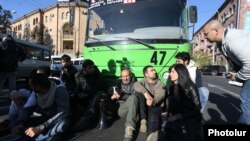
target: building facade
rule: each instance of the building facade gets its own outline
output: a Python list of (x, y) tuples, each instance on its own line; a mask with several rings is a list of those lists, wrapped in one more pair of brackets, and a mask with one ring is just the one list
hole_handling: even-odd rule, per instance
[(226, 0), (210, 19), (198, 30), (195, 33), (192, 41), (193, 45), (193, 54), (194, 54), (199, 51), (205, 54), (205, 56), (208, 56), (209, 60), (209, 64), (216, 65), (214, 64), (219, 64), (224, 65), (228, 68), (229, 67), (227, 62), (223, 55), (222, 55), (216, 47), (216, 43), (211, 43), (207, 40), (204, 37), (203, 29), (205, 25), (211, 21), (212, 20), (219, 20), (224, 26), (225, 27), (229, 28), (244, 29), (250, 29), (250, 0)]
[[(87, 20), (88, 4), (87, 2), (77, 2), (57, 1), (59, 2), (44, 9), (40, 9), (36, 10), (24, 15), (24, 16), (19, 18), (12, 22), (11, 26), (11, 30), (14, 31), (16, 37), (25, 40), (46, 45), (52, 48), (53, 55), (61, 55), (65, 53), (71, 56), (78, 56), (83, 54), (83, 49), (85, 41), (86, 25)], [(70, 20), (73, 21), (71, 26)]]

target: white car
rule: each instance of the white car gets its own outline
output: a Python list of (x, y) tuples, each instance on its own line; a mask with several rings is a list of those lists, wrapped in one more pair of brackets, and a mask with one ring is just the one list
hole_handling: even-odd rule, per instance
[(78, 71), (82, 69), (83, 58), (82, 57), (80, 58), (73, 58), (71, 59), (72, 63), (74, 66), (75, 67), (76, 67)]
[(51, 64), (50, 69), (54, 71), (60, 71), (62, 67), (61, 60), (61, 56), (53, 56), (55, 55), (51, 56)]

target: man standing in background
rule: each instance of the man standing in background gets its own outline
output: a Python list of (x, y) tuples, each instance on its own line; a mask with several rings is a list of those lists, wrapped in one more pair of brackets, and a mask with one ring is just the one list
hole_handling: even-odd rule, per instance
[(9, 92), (15, 89), (16, 89), (16, 79), (18, 67), (18, 62), (22, 62), (26, 57), (25, 51), (22, 48), (17, 46), (12, 36), (10, 35), (8, 35), (4, 37), (0, 43), (0, 93), (2, 89), (6, 79), (8, 79), (8, 82)]

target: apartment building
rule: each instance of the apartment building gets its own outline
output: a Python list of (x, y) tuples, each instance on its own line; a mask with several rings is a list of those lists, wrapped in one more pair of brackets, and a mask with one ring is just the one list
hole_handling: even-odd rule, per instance
[(228, 64), (226, 60), (222, 54), (221, 55), (219, 51), (216, 47), (216, 43), (211, 43), (204, 38), (204, 35), (203, 30), (204, 26), (212, 20), (219, 20), (224, 26), (228, 28), (245, 29), (250, 29), (250, 0), (225, 0), (225, 1), (221, 6), (209, 20), (198, 30), (196, 32), (194, 35), (192, 43), (193, 43), (193, 53), (197, 51), (201, 51), (206, 54), (209, 58), (210, 60), (210, 64), (218, 64), (227, 65)]
[[(88, 4), (87, 2), (77, 1), (78, 2), (58, 1), (58, 2), (44, 9), (39, 9), (26, 14), (12, 22), (11, 26), (11, 30), (14, 31), (16, 37), (25, 40), (32, 42), (38, 43), (42, 43), (51, 47), (54, 54), (59, 55), (66, 53), (73, 57), (77, 54), (81, 55), (83, 53), (83, 49), (85, 41), (86, 25), (87, 20)], [(72, 17), (74, 23), (73, 27), (69, 22)], [(71, 14), (70, 9), (72, 9), (74, 15), (73, 19)]]

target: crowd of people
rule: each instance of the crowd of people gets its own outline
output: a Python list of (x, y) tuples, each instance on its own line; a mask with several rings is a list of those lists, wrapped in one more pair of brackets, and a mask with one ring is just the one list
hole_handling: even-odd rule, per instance
[[(74, 131), (82, 130), (88, 126), (90, 122), (96, 122), (92, 120), (100, 117), (99, 111), (104, 109), (99, 109), (100, 99), (104, 99), (109, 108), (107, 109), (113, 117), (117, 117), (126, 118), (124, 140), (131, 141), (135, 139), (135, 133), (139, 131), (148, 134), (147, 141), (159, 140), (166, 135), (160, 133), (162, 118), (162, 113), (167, 112), (174, 124), (175, 121), (174, 118), (175, 111), (170, 109), (176, 106), (166, 106), (166, 103), (171, 103), (176, 98), (167, 98), (168, 92), (174, 92), (172, 84), (178, 81), (178, 73), (176, 80), (170, 75), (171, 80), (169, 91), (165, 85), (157, 78), (157, 74), (153, 66), (148, 65), (143, 68), (144, 79), (137, 81), (135, 76), (129, 68), (123, 68), (121, 71), (121, 76), (116, 84), (106, 91), (102, 87), (104, 80), (100, 72), (92, 60), (87, 59), (83, 62), (81, 71), (77, 71), (72, 64), (70, 56), (65, 54), (60, 58), (63, 66), (59, 75), (54, 75), (51, 71), (49, 66), (41, 66), (31, 72), (28, 87), (17, 90), (10, 90), (10, 97), (12, 101), (10, 106), (8, 118), (8, 127), (13, 135), (18, 135), (17, 140), (50, 140), (58, 137), (71, 128)], [(178, 111), (179, 118), (180, 114), (185, 119), (194, 118), (198, 121), (194, 123), (198, 125), (201, 120), (200, 109), (200, 105), (197, 93), (191, 93), (198, 91), (189, 77), (188, 73), (183, 76), (188, 78), (184, 84), (185, 88), (179, 92), (181, 96), (184, 94), (184, 100), (187, 100), (187, 105), (182, 106), (188, 109)], [(198, 114), (194, 112), (193, 109), (198, 110)], [(164, 128), (169, 131), (169, 126)], [(177, 100), (183, 101), (181, 97)], [(187, 107), (191, 105), (189, 110)], [(194, 114), (189, 115), (189, 112)], [(140, 127), (136, 128), (138, 124)], [(179, 81), (185, 81), (181, 79)]]
[[(105, 81), (93, 60), (85, 59), (82, 65), (82, 69), (79, 71), (72, 65), (70, 56), (65, 54), (61, 58), (62, 67), (59, 75), (53, 75), (50, 70), (49, 66), (42, 66), (30, 73), (29, 84), (27, 88), (16, 90), (14, 84), (10, 84), (10, 97), (12, 101), (9, 112), (8, 119), (8, 128), (13, 135), (18, 135), (20, 140), (49, 140), (57, 137), (71, 128), (72, 130), (77, 131), (82, 130), (91, 123), (99, 119), (101, 110), (108, 110), (101, 112), (112, 115), (110, 116), (126, 118), (123, 141), (130, 141), (135, 140), (135, 133), (140, 132), (147, 133), (147, 141), (159, 141), (163, 140), (176, 141), (199, 141), (203, 140), (202, 125), (202, 114), (208, 100), (209, 92), (207, 88), (203, 86), (201, 72), (197, 69), (188, 52), (180, 52), (175, 55), (176, 63), (169, 67), (169, 76), (166, 85), (158, 79), (157, 74), (153, 66), (149, 65), (145, 66), (142, 71), (144, 78), (137, 81), (135, 76), (129, 68), (121, 68), (120, 77), (114, 85), (107, 90), (103, 89)], [(250, 119), (249, 110), (249, 67), (247, 51), (239, 51), (234, 48), (238, 48), (237, 42), (239, 39), (241, 50), (247, 50), (244, 44), (248, 38), (242, 38), (241, 34), (248, 37), (249, 33), (244, 31), (232, 30), (224, 29), (222, 25), (217, 21), (211, 21), (204, 29), (205, 37), (212, 42), (217, 42), (221, 51), (233, 66), (234, 70), (230, 73), (233, 80), (244, 82), (241, 94), (241, 102), (242, 114), (239, 120), (239, 124), (249, 124)], [(5, 76), (9, 76), (8, 72), (0, 68), (1, 83), (3, 83)], [(107, 109), (99, 107), (101, 99), (107, 105)], [(12, 69), (10, 74), (15, 73), (16, 69)]]

